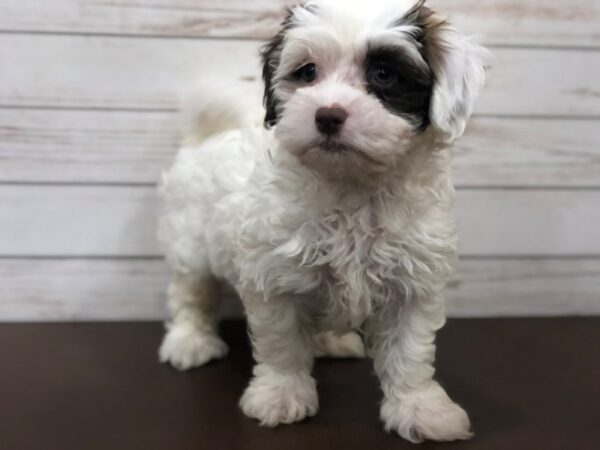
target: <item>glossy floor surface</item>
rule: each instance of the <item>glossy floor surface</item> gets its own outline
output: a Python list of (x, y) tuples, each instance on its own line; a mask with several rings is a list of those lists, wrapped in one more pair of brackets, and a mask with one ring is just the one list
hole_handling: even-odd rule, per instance
[(242, 415), (236, 404), (251, 374), (252, 359), (243, 322), (225, 322), (221, 332), (232, 349), (229, 358), (183, 374), (157, 362), (156, 354), (163, 328), (157, 323), (53, 324), (0, 324), (0, 448), (10, 450), (121, 450), (219, 450), (420, 449), (545, 450), (596, 450), (600, 448), (600, 319), (558, 319), (500, 319), (450, 320), (438, 336), (438, 378), (454, 399), (468, 409), (476, 434), (470, 442), (445, 444), (429, 443), (415, 446), (384, 432), (377, 418), (380, 393), (369, 360), (318, 360), (315, 368), (321, 407), (317, 417), (296, 425), (267, 429)]

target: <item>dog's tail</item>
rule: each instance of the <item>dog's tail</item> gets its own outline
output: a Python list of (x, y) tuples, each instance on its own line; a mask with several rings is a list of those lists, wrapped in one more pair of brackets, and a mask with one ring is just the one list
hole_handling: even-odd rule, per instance
[(239, 128), (246, 124), (255, 123), (261, 123), (264, 112), (261, 102), (260, 85), (254, 81), (240, 81), (234, 84), (220, 80), (206, 80), (201, 84), (183, 96), (181, 104), (182, 122), (182, 133), (183, 143), (187, 145), (197, 144), (218, 133)]

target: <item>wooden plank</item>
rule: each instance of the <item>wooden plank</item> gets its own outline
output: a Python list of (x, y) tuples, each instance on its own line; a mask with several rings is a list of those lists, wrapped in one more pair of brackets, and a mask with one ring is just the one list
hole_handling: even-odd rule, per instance
[[(134, 35), (171, 36), (206, 36), (241, 37), (265, 39), (275, 33), (282, 18), (284, 5), (297, 3), (291, 0), (221, 0), (216, 6), (214, 1), (206, 0), (56, 0), (51, 3), (45, 0), (5, 0), (0, 6), (0, 30), (78, 33), (100, 33)], [(486, 42), (496, 44), (511, 44), (567, 46), (599, 46), (600, 42), (597, 25), (600, 20), (600, 7), (596, 0), (555, 0), (551, 2), (540, 0), (455, 0), (450, 2), (441, 0), (430, 0), (430, 5), (449, 17), (454, 24), (466, 33), (483, 35)]]
[[(169, 165), (177, 148), (178, 136), (178, 120), (175, 113), (149, 112), (43, 110), (18, 110), (0, 110), (0, 181), (126, 183), (153, 183), (158, 180), (160, 171)], [(454, 182), (460, 186), (600, 186), (600, 124), (597, 120), (523, 119), (475, 117), (471, 122), (464, 137), (455, 146)]]
[(493, 49), (493, 60), (486, 85), (475, 109), (476, 113), (494, 115), (566, 116), (600, 116), (600, 60), (598, 52), (582, 50), (528, 49)]
[(579, 186), (600, 187), (600, 120), (526, 119), (473, 117), (463, 138), (457, 142), (454, 149), (455, 157), (453, 171), (455, 183), (460, 186)]
[(0, 110), (0, 181), (103, 183), (154, 183), (158, 181), (160, 172), (171, 162), (177, 149), (179, 121), (176, 113), (146, 112), (43, 110), (13, 110)]
[(248, 41), (131, 39), (124, 38), (62, 36), (0, 35), (0, 66), (12, 68), (2, 73), (3, 81), (0, 85), (0, 105), (89, 108), (134, 109), (176, 109), (179, 103), (178, 96), (197, 84), (197, 80), (207, 73), (220, 74), (233, 80), (244, 78), (256, 78), (259, 73), (257, 42)]
[[(219, 74), (230, 79), (256, 79), (258, 73), (257, 42), (226, 40), (174, 40), (62, 36), (12, 35), (0, 35), (0, 66), (12, 68), (3, 72), (3, 81), (0, 85), (0, 106), (135, 109), (176, 109), (178, 94), (187, 90), (202, 74)], [(600, 84), (600, 60), (597, 51), (518, 48), (499, 48), (494, 51), (494, 65), (490, 73), (489, 80), (476, 109), (477, 113), (491, 115), (600, 116)]]
[[(22, 186), (0, 185), (0, 255), (23, 256), (52, 256), (57, 255), (80, 256), (94, 255), (111, 256), (158, 255), (159, 251), (155, 241), (156, 208), (155, 189), (146, 187), (50, 186)], [(459, 192), (458, 203), (462, 255), (600, 255), (600, 213), (600, 191), (568, 190), (466, 190)]]
[(448, 310), (451, 315), (463, 317), (498, 316), (549, 316), (572, 315), (600, 315), (600, 259), (504, 259), (498, 260), (488, 260), (462, 260), (459, 266), (457, 280), (451, 283), (448, 293)]
[[(162, 260), (130, 260), (28, 259), (0, 259), (0, 321), (95, 320), (158, 320), (166, 317), (166, 292), (169, 279), (169, 270)], [(238, 317), (242, 315), (239, 300), (228, 293), (220, 312), (225, 317)]]
[(0, 29), (19, 31), (37, 31), (79, 33), (99, 33), (133, 35), (207, 37), (224, 37), (267, 38), (275, 33), (283, 17), (286, 4), (298, 3), (290, 0), (221, 0), (217, 2), (208, 0), (54, 0), (50, 6), (46, 0), (5, 0), (0, 7)]
[(488, 43), (498, 45), (578, 46), (595, 47), (600, 46), (600, 35), (597, 30), (600, 19), (600, 4), (595, 0), (454, 0), (428, 0), (428, 4), (447, 15), (458, 29), (470, 34), (479, 35)]
[(155, 238), (157, 208), (155, 188), (121, 187), (51, 186), (0, 186), (0, 234), (5, 233), (4, 237), (0, 236), (0, 255), (158, 255), (158, 249)]
[(460, 236), (461, 240), (459, 247), (463, 255), (600, 255), (600, 228), (594, 225), (600, 221), (600, 191), (567, 190), (465, 190), (459, 193), (457, 202)]
[(33, 259), (21, 260), (0, 260), (0, 321), (66, 320), (103, 320), (158, 319), (166, 314), (166, 291), (168, 276), (166, 265), (162, 261), (112, 260), (37, 260)]
[[(169, 272), (161, 260), (68, 260), (60, 259), (38, 260), (0, 260), (0, 321), (91, 320), (159, 320), (165, 317), (166, 305), (165, 295)], [(561, 260), (505, 260), (461, 261), (457, 281), (453, 282), (448, 290), (448, 314), (457, 317), (530, 316), (546, 316), (584, 314), (600, 314), (600, 259)], [(232, 296), (226, 296), (221, 313), (225, 317), (240, 317), (242, 313), (238, 300)]]

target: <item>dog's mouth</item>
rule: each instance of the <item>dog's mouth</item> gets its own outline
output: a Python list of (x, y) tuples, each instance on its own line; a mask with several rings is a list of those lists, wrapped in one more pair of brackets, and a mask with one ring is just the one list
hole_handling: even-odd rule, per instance
[(323, 151), (334, 153), (341, 153), (346, 152), (353, 151), (352, 147), (336, 139), (331, 138), (327, 138), (318, 143), (318, 148)]
[[(324, 138), (311, 142), (295, 151), (297, 157), (301, 160), (310, 160), (316, 157), (321, 161), (329, 161), (339, 165), (344, 159), (354, 160), (357, 158), (361, 159), (373, 170), (380, 171), (384, 171), (386, 167), (385, 162), (380, 160), (361, 149), (336, 137)], [(316, 155), (322, 155), (321, 157)]]
[(378, 160), (361, 149), (335, 138), (327, 138), (320, 141), (316, 146), (321, 152), (339, 155), (348, 154), (352, 154), (356, 155), (372, 165), (382, 167), (386, 166), (383, 162)]

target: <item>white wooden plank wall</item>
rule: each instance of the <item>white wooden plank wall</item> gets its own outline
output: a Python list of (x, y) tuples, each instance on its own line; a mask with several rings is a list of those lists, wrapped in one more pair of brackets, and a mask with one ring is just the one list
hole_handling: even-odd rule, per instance
[[(1, 0), (0, 11), (0, 320), (59, 320), (154, 319), (164, 317), (164, 292), (168, 276), (154, 239), (156, 180), (177, 149), (177, 95), (202, 73), (217, 70), (224, 75), (257, 83), (257, 46), (276, 29), (287, 0), (75, 0)], [(495, 55), (490, 79), (465, 136), (456, 146), (455, 181), (459, 188), (458, 199), (462, 257), (459, 274), (449, 289), (449, 312), (461, 316), (600, 314), (600, 32), (600, 2), (594, 0), (430, 0), (431, 5), (447, 13), (461, 29), (480, 35)], [(235, 314), (235, 304), (229, 303), (228, 314)]]

